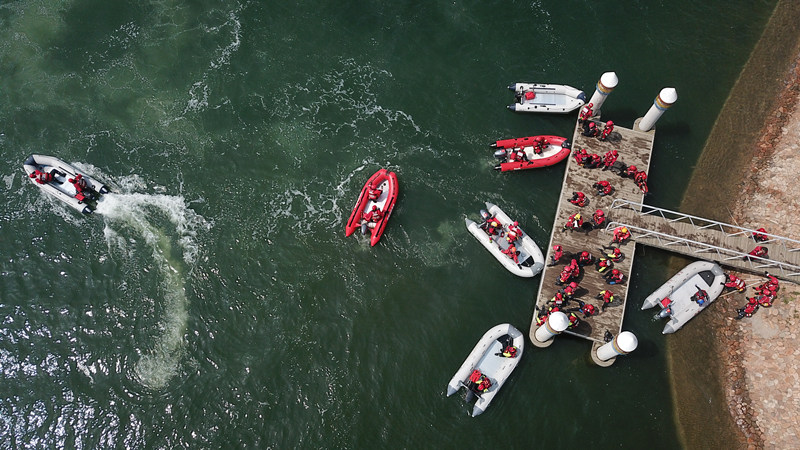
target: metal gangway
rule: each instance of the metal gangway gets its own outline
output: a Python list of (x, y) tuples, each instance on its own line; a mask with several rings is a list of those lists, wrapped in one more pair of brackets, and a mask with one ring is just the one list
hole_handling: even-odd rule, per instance
[[(757, 243), (752, 236), (759, 231), (742, 227), (622, 199), (615, 199), (608, 211), (610, 221), (604, 231), (610, 233), (619, 226), (626, 226), (631, 233), (631, 240), (636, 243), (663, 249), (696, 258), (714, 261), (722, 265), (739, 270), (761, 274), (768, 272), (780, 279), (800, 283), (800, 241), (768, 233), (763, 233), (767, 239)], [(752, 256), (748, 253), (759, 245), (768, 249), (768, 254), (763, 257)]]

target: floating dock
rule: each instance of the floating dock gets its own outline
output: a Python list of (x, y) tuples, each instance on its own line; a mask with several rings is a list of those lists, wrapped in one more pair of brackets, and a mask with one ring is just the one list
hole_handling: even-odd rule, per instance
[[(610, 208), (614, 199), (622, 199), (641, 204), (645, 196), (632, 178), (625, 178), (610, 170), (599, 168), (591, 169), (579, 166), (573, 155), (582, 148), (601, 157), (611, 150), (618, 150), (618, 160), (627, 166), (634, 165), (639, 170), (648, 171), (656, 131), (641, 131), (638, 126), (641, 118), (634, 123), (633, 130), (616, 125), (606, 142), (596, 138), (583, 136), (581, 124), (576, 121), (572, 142), (572, 154), (568, 159), (559, 202), (551, 234), (550, 242), (546, 249), (546, 263), (551, 264), (554, 244), (563, 246), (564, 255), (555, 266), (546, 266), (541, 275), (530, 332), (531, 341), (537, 342), (534, 336), (540, 311), (548, 311), (549, 302), (562, 287), (556, 284), (561, 271), (573, 259), (577, 259), (582, 251), (589, 251), (596, 259), (605, 255), (604, 246), (609, 246), (613, 236), (603, 228), (591, 230), (562, 231), (569, 217), (579, 211), (585, 223), (591, 223), (593, 213), (600, 208), (606, 213), (606, 223), (615, 222), (614, 211)], [(635, 243), (630, 241), (620, 246), (625, 258), (613, 265), (625, 275), (622, 284), (609, 285), (594, 265), (584, 266), (578, 279), (579, 289), (572, 299), (562, 311), (576, 313), (580, 319), (580, 324), (563, 332), (595, 342), (594, 349), (606, 342), (611, 335), (615, 337), (621, 333), (635, 248)], [(615, 190), (610, 196), (598, 196), (593, 184), (602, 180), (608, 180)], [(574, 192), (583, 192), (589, 199), (589, 204), (581, 208), (569, 202)], [(595, 305), (596, 314), (586, 318), (578, 310), (578, 300)], [(598, 293), (609, 288), (614, 294), (614, 301), (602, 310), (602, 300), (597, 298)], [(595, 116), (594, 121), (602, 129), (602, 122)]]

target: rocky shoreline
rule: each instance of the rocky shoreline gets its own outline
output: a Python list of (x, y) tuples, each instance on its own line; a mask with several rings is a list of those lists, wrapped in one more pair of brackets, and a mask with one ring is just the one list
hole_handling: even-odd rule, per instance
[[(800, 111), (800, 38), (795, 24), (800, 22), (800, 2), (779, 1), (762, 37), (720, 115), (728, 120), (716, 123), (697, 167), (680, 210), (752, 228), (765, 227), (769, 232), (800, 241), (800, 224), (794, 217), (800, 206)], [(713, 376), (731, 415), (725, 423), (734, 428), (721, 439), (712, 439), (714, 446), (732, 446), (750, 449), (783, 449), (800, 447), (800, 308), (800, 286), (783, 282), (773, 307), (760, 309), (750, 318), (735, 320), (736, 310), (746, 304), (746, 295), (752, 295), (752, 288), (744, 294), (727, 294), (716, 302), (702, 323), (709, 331), (704, 336), (712, 343), (713, 353), (719, 360)], [(721, 430), (702, 429), (692, 423), (698, 419), (693, 407), (704, 408), (697, 400), (698, 388), (689, 393), (675, 392), (678, 420), (686, 448), (709, 448), (709, 433), (724, 434)], [(703, 183), (702, 173), (726, 173), (739, 174), (727, 183)], [(676, 339), (677, 345), (670, 351), (685, 352), (694, 344), (691, 339)], [(744, 273), (741, 277), (750, 281), (748, 287), (762, 283), (763, 274)], [(764, 117), (763, 127), (741, 132), (742, 127), (752, 126), (752, 117)], [(721, 207), (708, 211), (709, 198)], [(687, 377), (677, 374), (672, 379), (685, 383)]]

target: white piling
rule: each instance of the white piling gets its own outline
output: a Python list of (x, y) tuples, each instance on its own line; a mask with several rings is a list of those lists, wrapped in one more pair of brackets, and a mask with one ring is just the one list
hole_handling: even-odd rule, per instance
[(607, 343), (596, 349), (592, 356), (594, 361), (599, 365), (604, 366), (608, 366), (612, 364), (617, 356), (628, 354), (637, 348), (638, 344), (638, 340), (634, 334), (628, 331), (624, 331)]
[(611, 93), (618, 84), (618, 78), (615, 72), (606, 72), (601, 77), (596, 86), (596, 89), (589, 102), (593, 104), (594, 116), (599, 116), (601, 108), (608, 95)]
[(538, 347), (546, 347), (552, 344), (552, 338), (567, 329), (569, 322), (568, 317), (562, 311), (557, 311), (549, 314), (544, 324), (537, 328), (531, 337), (532, 337), (532, 343)]
[(663, 88), (655, 99), (653, 104), (647, 113), (638, 124), (639, 131), (650, 131), (657, 121), (663, 114), (667, 110), (677, 101), (677, 91), (673, 88)]

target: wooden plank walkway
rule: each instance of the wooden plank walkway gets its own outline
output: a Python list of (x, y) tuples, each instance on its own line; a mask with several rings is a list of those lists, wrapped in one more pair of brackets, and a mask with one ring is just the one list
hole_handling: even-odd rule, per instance
[[(613, 222), (609, 224), (608, 230), (623, 223), (628, 226), (636, 243), (655, 247), (697, 258), (713, 261), (733, 269), (750, 272), (761, 275), (766, 271), (781, 279), (794, 282), (800, 281), (800, 241), (769, 234), (767, 242), (756, 243), (752, 237), (752, 230), (697, 217), (684, 215), (661, 209), (637, 204), (632, 205), (617, 201), (612, 209), (614, 213)], [(758, 245), (767, 248), (769, 252), (766, 258), (747, 257), (748, 253)]]
[[(546, 267), (542, 273), (530, 330), (531, 340), (537, 327), (536, 322), (540, 309), (547, 310), (547, 304), (561, 287), (555, 284), (562, 269), (571, 262), (571, 254), (578, 255), (585, 250), (597, 258), (602, 255), (601, 248), (611, 242), (611, 235), (602, 229), (587, 231), (562, 231), (567, 220), (573, 213), (580, 212), (585, 222), (591, 222), (592, 213), (599, 208), (606, 212), (607, 220), (614, 221), (614, 212), (608, 211), (613, 199), (618, 198), (640, 203), (644, 196), (632, 179), (622, 177), (609, 170), (583, 168), (578, 165), (573, 156), (569, 156), (562, 187), (562, 191), (551, 234), (550, 242), (546, 249), (546, 261), (550, 263), (553, 245), (559, 244), (563, 247), (564, 255), (556, 266)], [(582, 320), (579, 326), (564, 332), (602, 344), (607, 331), (615, 336), (621, 331), (627, 296), (628, 278), (632, 268), (635, 244), (630, 242), (621, 247), (625, 258), (614, 266), (626, 276), (623, 284), (610, 286), (594, 266), (584, 266), (578, 279), (580, 288), (574, 298), (565, 308), (567, 313), (578, 308), (577, 300), (593, 304), (598, 314), (587, 318), (576, 312)], [(638, 131), (638, 119), (632, 130), (617, 125), (606, 142), (583, 136), (577, 120), (572, 141), (573, 153), (584, 147), (589, 154), (596, 153), (602, 157), (606, 152), (617, 149), (619, 155), (618, 160), (628, 165), (634, 165), (640, 170), (648, 170), (655, 134), (654, 130), (647, 132)], [(602, 197), (597, 195), (592, 185), (601, 180), (608, 180), (615, 189), (613, 195)], [(615, 295), (614, 303), (601, 312), (602, 301), (595, 298), (600, 291), (610, 288)], [(590, 198), (590, 203), (582, 209), (568, 202), (574, 191), (580, 191)], [(596, 121), (600, 129), (601, 122)]]

